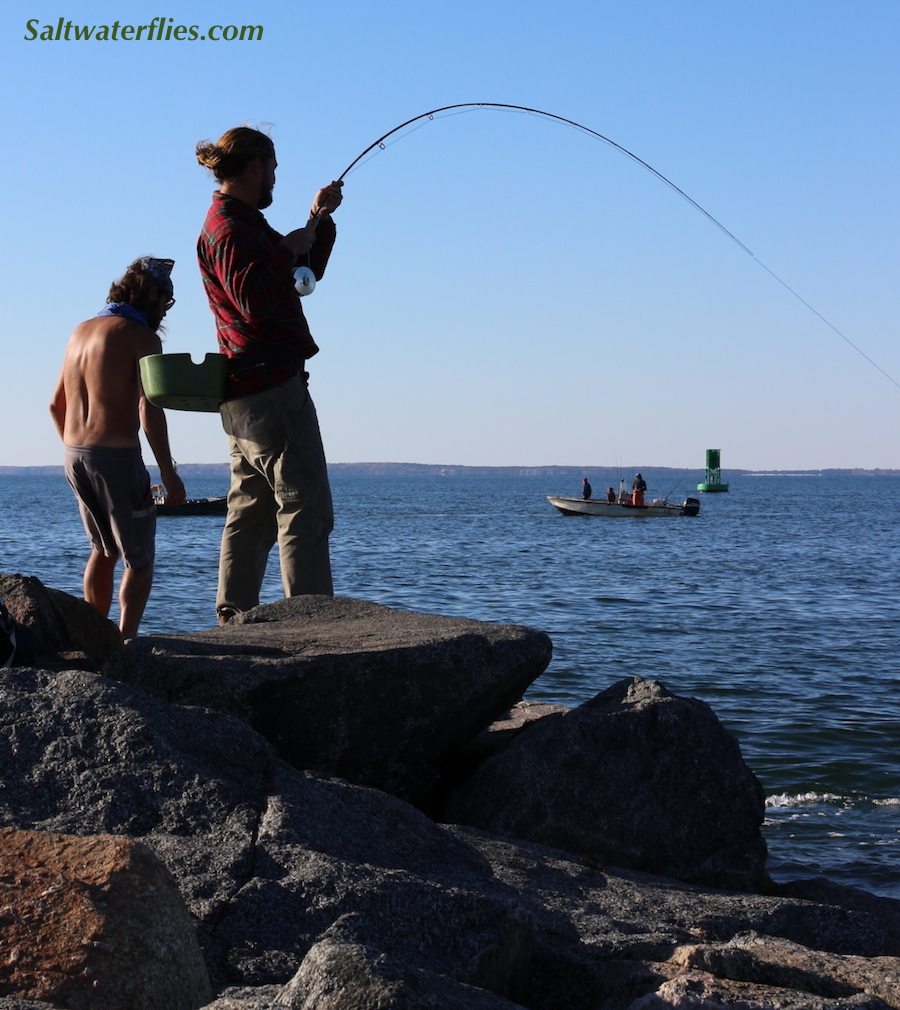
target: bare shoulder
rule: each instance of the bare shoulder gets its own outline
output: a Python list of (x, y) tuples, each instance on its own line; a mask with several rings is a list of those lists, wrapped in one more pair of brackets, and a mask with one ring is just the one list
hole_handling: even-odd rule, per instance
[(70, 339), (70, 348), (86, 348), (92, 345), (97, 350), (118, 356), (133, 356), (137, 358), (161, 352), (161, 344), (159, 336), (145, 325), (130, 319), (114, 316), (101, 316), (84, 321), (75, 328)]
[(134, 346), (138, 356), (157, 353), (161, 352), (161, 342), (158, 334), (138, 322), (125, 319), (124, 324), (128, 329), (127, 338)]

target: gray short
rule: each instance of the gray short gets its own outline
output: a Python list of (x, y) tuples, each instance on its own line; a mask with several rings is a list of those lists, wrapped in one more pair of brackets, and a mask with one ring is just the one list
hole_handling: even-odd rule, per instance
[(149, 475), (143, 463), (140, 447), (114, 448), (98, 446), (67, 446), (65, 458), (66, 477), (77, 498), (83, 523), (93, 548), (108, 557), (120, 557), (127, 568), (141, 568), (153, 563), (155, 547), (156, 513), (151, 491)]

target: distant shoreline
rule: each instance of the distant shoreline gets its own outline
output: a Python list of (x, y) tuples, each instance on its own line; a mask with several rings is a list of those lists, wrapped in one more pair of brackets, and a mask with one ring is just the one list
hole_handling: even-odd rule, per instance
[[(630, 475), (639, 468), (645, 475), (694, 474), (701, 476), (705, 473), (704, 467), (682, 468), (647, 466), (582, 465), (510, 466), (477, 466), (407, 463), (373, 462), (369, 463), (332, 463), (327, 466), (330, 473), (360, 476), (479, 476), (492, 477), (499, 476), (592, 477), (599, 474), (614, 474)], [(734, 477), (778, 476), (804, 477), (829, 476), (900, 476), (900, 469), (833, 468), (805, 470), (761, 470), (729, 468), (722, 470), (725, 480)], [(178, 465), (180, 474), (190, 477), (229, 477), (229, 463), (183, 463)], [(0, 466), (0, 476), (62, 476), (64, 471), (61, 465), (19, 467), (11, 466)], [(153, 475), (157, 469), (152, 465), (147, 468)]]

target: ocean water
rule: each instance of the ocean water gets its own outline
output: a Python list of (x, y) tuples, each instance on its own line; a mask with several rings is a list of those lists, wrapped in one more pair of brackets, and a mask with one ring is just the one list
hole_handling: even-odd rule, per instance
[[(332, 548), (336, 592), (401, 608), (541, 627), (554, 641), (554, 660), (527, 697), (577, 705), (624, 677), (658, 678), (670, 691), (703, 699), (734, 734), (767, 793), (766, 835), (771, 875), (777, 880), (818, 875), (900, 898), (900, 477), (726, 477), (730, 492), (703, 496), (698, 518), (605, 519), (560, 516), (546, 501), (546, 494), (579, 494), (580, 480), (529, 476), (354, 476), (343, 473), (332, 477), (337, 519)], [(35, 575), (45, 583), (78, 595), (87, 547), (74, 501), (63, 477), (0, 476), (0, 571)], [(212, 626), (221, 517), (175, 517), (159, 520), (157, 575), (141, 632), (193, 631)], [(646, 471), (650, 497), (665, 494), (680, 501), (703, 474)], [(190, 496), (224, 493), (226, 480), (187, 478)], [(263, 601), (280, 598), (277, 555), (272, 555)], [(614, 473), (588, 471), (596, 492), (614, 481)]]

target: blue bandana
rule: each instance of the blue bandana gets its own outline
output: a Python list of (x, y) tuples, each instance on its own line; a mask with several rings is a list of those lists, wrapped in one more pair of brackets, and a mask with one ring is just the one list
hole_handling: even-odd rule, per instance
[(143, 313), (138, 310), (128, 303), (116, 302), (106, 305), (96, 316), (123, 316), (134, 320), (150, 328), (147, 320)]

